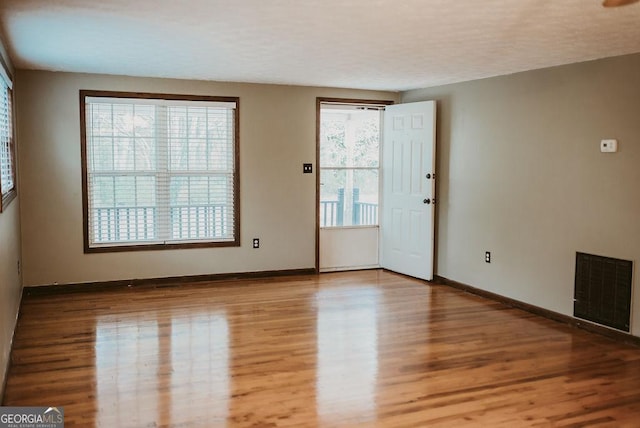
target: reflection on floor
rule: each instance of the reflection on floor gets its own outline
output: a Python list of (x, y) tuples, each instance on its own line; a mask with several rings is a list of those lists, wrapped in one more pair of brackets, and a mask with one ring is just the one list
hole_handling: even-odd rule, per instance
[[(111, 403), (111, 406), (100, 407), (97, 418), (101, 426), (125, 426), (132, 420), (144, 420), (144, 414), (160, 414), (162, 420), (172, 420), (172, 415), (198, 413), (207, 420), (217, 422), (226, 420), (228, 407), (229, 387), (229, 344), (228, 327), (225, 310), (170, 316), (170, 322), (158, 324), (158, 313), (129, 316), (113, 316), (109, 315), (98, 317), (96, 329), (96, 363), (97, 395), (98, 402)], [(204, 414), (199, 406), (202, 399), (209, 403)], [(130, 391), (148, 390), (149, 394), (139, 395)]]
[(508, 426), (581, 426), (598, 423), (610, 426), (637, 426), (640, 414), (640, 350), (441, 285), (427, 283), (387, 272), (369, 271), (169, 286), (71, 290), (63, 288), (29, 293), (23, 299), (3, 405), (64, 406), (66, 427), (300, 427), (381, 426), (393, 427)]
[(317, 294), (317, 358), (316, 405), (318, 414), (322, 421), (334, 426), (342, 422), (356, 422), (375, 421), (376, 417), (375, 393), (378, 371), (377, 316), (378, 299), (380, 291), (373, 287), (342, 287), (344, 288), (320, 290)]

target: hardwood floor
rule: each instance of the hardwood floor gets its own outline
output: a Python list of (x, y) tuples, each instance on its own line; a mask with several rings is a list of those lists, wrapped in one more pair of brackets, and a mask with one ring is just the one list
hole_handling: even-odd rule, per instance
[(382, 270), (160, 287), (147, 286), (96, 291), (35, 293), (23, 299), (3, 405), (64, 406), (66, 427), (298, 427), (383, 426), (387, 427), (536, 426), (640, 426), (640, 350), (442, 285), (432, 285)]

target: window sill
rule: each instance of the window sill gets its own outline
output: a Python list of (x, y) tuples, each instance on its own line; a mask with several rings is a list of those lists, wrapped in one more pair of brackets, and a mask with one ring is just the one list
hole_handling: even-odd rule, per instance
[(138, 244), (115, 245), (93, 246), (89, 246), (85, 241), (84, 253), (98, 253), (121, 252), (142, 251), (173, 250), (195, 248), (237, 247), (241, 246), (238, 238), (234, 241), (214, 242), (201, 242), (179, 243), (160, 243)]

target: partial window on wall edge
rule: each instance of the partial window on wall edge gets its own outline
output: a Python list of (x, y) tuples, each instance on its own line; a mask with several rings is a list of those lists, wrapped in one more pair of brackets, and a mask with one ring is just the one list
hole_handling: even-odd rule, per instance
[(84, 230), (85, 252), (121, 251), (234, 246), (240, 246), (239, 183), (239, 97), (225, 97), (177, 95), (81, 90), (80, 94)]
[(0, 196), (0, 212), (6, 210), (10, 203), (17, 195), (16, 184), (15, 136), (14, 125), (13, 89), (13, 84), (9, 72), (4, 68), (4, 63), (0, 63)]

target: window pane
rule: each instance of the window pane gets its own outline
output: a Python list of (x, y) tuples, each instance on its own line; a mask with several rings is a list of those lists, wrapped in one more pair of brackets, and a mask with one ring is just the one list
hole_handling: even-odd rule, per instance
[(198, 171), (202, 171), (207, 169), (207, 149), (208, 145), (206, 139), (190, 139), (188, 147), (189, 155), (189, 159), (188, 164), (191, 171), (197, 170)]
[(188, 128), (188, 137), (190, 140), (197, 139), (205, 139), (207, 136), (207, 108), (192, 107), (187, 108), (188, 120), (187, 124)]
[(372, 170), (358, 170), (354, 171), (353, 184), (354, 192), (353, 225), (378, 225), (379, 185), (379, 177), (377, 168)]
[(233, 192), (230, 190), (233, 189), (233, 174), (221, 174), (209, 177), (209, 186), (210, 190), (209, 199), (210, 203), (216, 205), (231, 205), (233, 200)]
[(226, 140), (210, 140), (208, 152), (209, 161), (208, 166), (210, 170), (214, 170), (224, 172), (230, 171), (233, 167), (233, 162), (231, 158), (232, 151)]
[(88, 106), (87, 128), (92, 131), (87, 134), (88, 154), (91, 159), (91, 168), (95, 171), (127, 171), (144, 170), (149, 171), (154, 169), (156, 160), (155, 141), (155, 105), (139, 105), (109, 104), (95, 103)]
[[(176, 171), (201, 171), (215, 169), (226, 169), (228, 165), (228, 150), (229, 143), (232, 139), (232, 129), (228, 129), (230, 123), (227, 119), (226, 110), (224, 115), (219, 113), (217, 109), (190, 107), (169, 107), (168, 111), (170, 155), (170, 169)], [(223, 137), (223, 139), (214, 137)]]
[(156, 110), (155, 106), (149, 105), (135, 105), (134, 112), (135, 110), (135, 115), (133, 119), (134, 131), (134, 135), (137, 137), (154, 137), (156, 130), (155, 128), (156, 124), (155, 114)]
[(187, 206), (189, 203), (189, 177), (172, 177), (170, 184), (170, 202), (171, 206)]
[(232, 136), (234, 131), (234, 116), (233, 111), (227, 109), (213, 108), (209, 108), (207, 114), (207, 120), (208, 138), (221, 140), (226, 140)]
[(134, 105), (117, 104), (113, 106), (113, 136), (134, 137)]
[(93, 104), (90, 109), (90, 115), (89, 120), (92, 122), (90, 123), (94, 136), (100, 136), (111, 137), (114, 135), (113, 128), (113, 106), (109, 104)]
[(322, 104), (320, 115), (320, 221), (321, 227), (328, 227), (378, 225), (378, 183), (381, 110), (374, 107), (361, 105), (342, 105)]
[(378, 169), (357, 170), (346, 169), (321, 169), (320, 219), (321, 227), (328, 227), (366, 225), (378, 225)]
[(208, 177), (190, 177), (189, 189), (190, 197), (190, 205), (195, 206), (200, 205), (204, 205), (208, 204), (209, 197), (208, 196), (209, 190), (208, 181)]
[(169, 149), (170, 153), (169, 164), (169, 169), (173, 171), (184, 171), (188, 170), (188, 162), (189, 158), (188, 145), (185, 140), (175, 139), (171, 139), (169, 142)]
[(347, 161), (345, 137), (345, 133), (346, 115), (338, 112), (328, 112), (324, 110), (321, 112), (320, 149), (320, 163), (322, 167), (343, 167), (347, 165)]
[(124, 170), (135, 171), (134, 141), (133, 138), (121, 138), (114, 138), (114, 170)]
[(346, 109), (342, 110), (334, 108), (328, 109), (323, 108), (321, 112), (320, 149), (321, 167), (378, 167), (379, 162), (380, 114), (379, 110), (362, 110)]
[(121, 207), (133, 207), (136, 205), (136, 201), (135, 192), (136, 188), (135, 177), (131, 176), (115, 176), (115, 186), (116, 190), (115, 199), (115, 205)]
[(155, 99), (148, 104), (120, 99), (110, 103), (111, 98), (98, 96), (88, 97), (86, 103), (85, 140), (87, 147), (88, 218), (90, 222), (88, 244), (131, 243), (142, 241), (222, 241), (235, 243), (235, 191), (234, 187), (235, 131), (235, 111), (232, 104), (215, 100), (209, 102)]
[(141, 207), (156, 207), (156, 178), (153, 176), (136, 176), (136, 206)]
[(136, 138), (135, 143), (135, 169), (138, 171), (150, 171), (156, 169), (156, 150), (155, 141), (151, 138), (146, 138)]
[(360, 167), (378, 167), (379, 163), (380, 131), (379, 127), (380, 117), (380, 112), (376, 111), (365, 111), (359, 115), (359, 120), (355, 132), (355, 143), (353, 149), (353, 166)]
[(151, 176), (95, 176), (91, 184), (92, 212), (92, 234), (94, 242), (120, 242), (154, 240), (156, 236), (155, 178)]
[(223, 176), (204, 176), (172, 177), (171, 182), (171, 233), (172, 239), (180, 239), (227, 238), (233, 232), (233, 194), (230, 190), (233, 185), (233, 175)]
[(115, 188), (114, 177), (110, 176), (98, 176), (93, 178), (93, 184), (92, 182), (91, 187), (93, 202), (93, 206), (97, 208), (104, 208), (115, 207)]
[(92, 160), (92, 167), (93, 171), (112, 171), (114, 168), (113, 137), (92, 137), (89, 142), (89, 149)]
[(168, 107), (168, 134), (170, 139), (186, 140), (188, 135), (187, 128), (187, 106), (183, 106), (179, 107)]
[[(4, 80), (0, 79), (0, 184), (1, 196), (6, 195), (15, 188), (14, 181), (13, 144), (12, 113), (11, 93), (7, 85)], [(3, 207), (0, 202), (0, 212)]]

